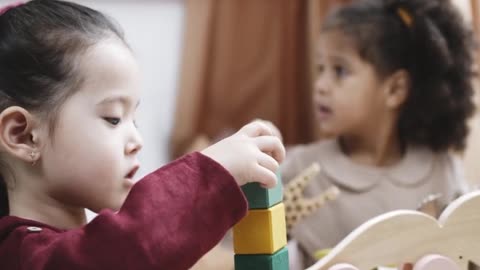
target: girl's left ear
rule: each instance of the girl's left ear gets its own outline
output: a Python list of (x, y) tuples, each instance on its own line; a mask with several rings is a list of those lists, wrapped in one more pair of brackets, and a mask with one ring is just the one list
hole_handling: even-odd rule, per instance
[(404, 70), (399, 70), (392, 74), (388, 79), (386, 90), (386, 97), (385, 101), (388, 108), (393, 109), (397, 109), (403, 105), (407, 99), (410, 92), (411, 84), (411, 80), (408, 72)]
[(19, 159), (25, 161), (34, 163), (39, 158), (40, 154), (39, 137), (40, 133), (34, 116), (22, 107), (14, 106), (7, 108), (0, 113), (0, 146), (2, 150)]

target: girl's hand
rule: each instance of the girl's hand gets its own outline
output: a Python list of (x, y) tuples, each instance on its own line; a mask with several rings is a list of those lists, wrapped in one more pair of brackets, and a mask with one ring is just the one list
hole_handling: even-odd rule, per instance
[(201, 153), (211, 158), (219, 163), (231, 173), (239, 185), (243, 185), (250, 182), (259, 182), (263, 187), (270, 188), (275, 187), (277, 180), (275, 172), (278, 170), (279, 165), (283, 160), (285, 156), (285, 149), (279, 137), (275, 134), (279, 129), (272, 129), (273, 124), (267, 124), (263, 121), (255, 121), (246, 125), (233, 135), (222, 140), (201, 151)]
[(256, 119), (253, 121), (258, 122), (260, 122), (268, 126), (272, 132), (272, 135), (276, 136), (281, 140), (283, 141), (282, 135), (280, 131), (272, 122), (260, 119)]

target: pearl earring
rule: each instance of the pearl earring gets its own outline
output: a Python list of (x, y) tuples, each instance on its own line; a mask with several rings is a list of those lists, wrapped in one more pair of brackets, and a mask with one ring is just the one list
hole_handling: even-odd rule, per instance
[(31, 165), (33, 166), (36, 164), (36, 160), (35, 156), (36, 158), (36, 154), (33, 150), (30, 154), (31, 161)]

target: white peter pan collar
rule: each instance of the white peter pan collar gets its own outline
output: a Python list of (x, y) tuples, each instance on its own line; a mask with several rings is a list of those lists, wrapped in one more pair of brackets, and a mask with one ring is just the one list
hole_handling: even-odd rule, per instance
[(389, 181), (396, 186), (413, 187), (420, 185), (423, 181), (428, 179), (428, 175), (432, 173), (435, 155), (430, 149), (423, 147), (408, 147), (404, 156), (397, 164), (387, 167), (373, 167), (355, 163), (342, 152), (338, 143), (336, 140), (326, 140), (318, 144), (320, 164), (322, 171), (332, 179), (335, 184), (341, 187), (355, 191), (362, 192), (370, 190), (383, 180)]

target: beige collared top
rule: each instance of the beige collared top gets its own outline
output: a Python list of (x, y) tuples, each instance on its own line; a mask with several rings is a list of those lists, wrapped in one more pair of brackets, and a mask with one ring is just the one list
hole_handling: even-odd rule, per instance
[(309, 183), (303, 195), (308, 198), (314, 197), (332, 185), (338, 186), (341, 192), (338, 198), (317, 210), (310, 216), (304, 219), (294, 226), (290, 232), (290, 236), (296, 239), (302, 249), (312, 256), (320, 249), (333, 247), (354, 229), (369, 219), (388, 211), (399, 209), (416, 209), (422, 200), (430, 194), (442, 193), (441, 203), (446, 204), (468, 189), (460, 169), (459, 161), (450, 154), (446, 153), (434, 153), (427, 148), (409, 147), (401, 161), (390, 167), (374, 167), (362, 165), (355, 163), (342, 153), (336, 140), (327, 140), (311, 144), (296, 146), (288, 150), (286, 161), (281, 165), (284, 184), (314, 162), (318, 162), (320, 166), (320, 173)]

